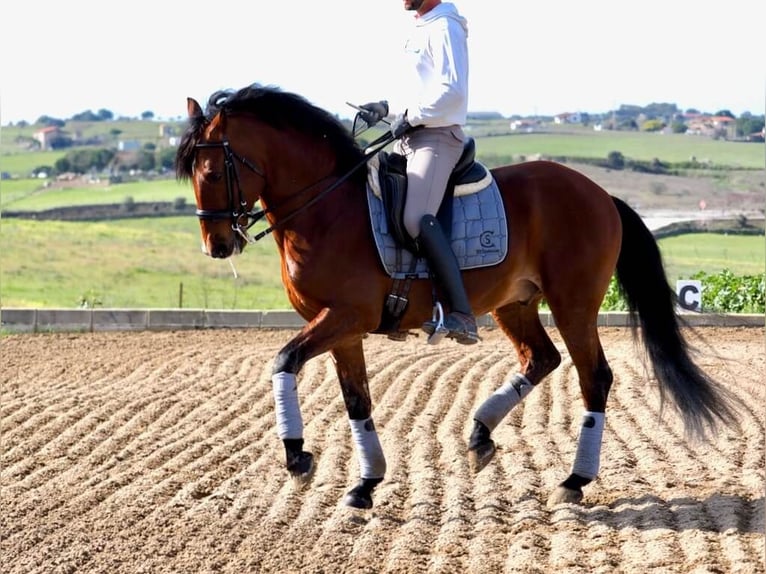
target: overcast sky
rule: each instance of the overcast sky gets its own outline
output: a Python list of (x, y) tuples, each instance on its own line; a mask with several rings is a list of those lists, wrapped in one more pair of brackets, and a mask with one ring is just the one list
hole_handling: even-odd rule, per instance
[[(212, 91), (260, 83), (299, 93), (317, 105), (348, 118), (354, 113), (344, 102), (362, 103), (379, 99), (398, 99), (397, 65), (411, 13), (404, 11), (402, 0), (313, 0), (232, 2), (139, 0), (109, 5), (87, 0), (6, 2), (2, 10), (3, 31), (0, 37), (0, 122), (34, 121), (43, 114), (63, 119), (84, 111), (108, 109), (118, 116), (136, 117), (149, 110), (159, 118), (185, 117), (187, 95), (204, 104)], [(625, 104), (641, 105), (664, 102), (711, 113), (723, 109), (760, 115), (766, 110), (766, 0), (731, 0), (709, 4), (683, 0), (644, 0), (633, 2), (534, 0), (464, 0), (455, 2), (469, 23), (470, 77), (470, 110), (526, 115), (584, 111), (592, 113), (604, 112)]]

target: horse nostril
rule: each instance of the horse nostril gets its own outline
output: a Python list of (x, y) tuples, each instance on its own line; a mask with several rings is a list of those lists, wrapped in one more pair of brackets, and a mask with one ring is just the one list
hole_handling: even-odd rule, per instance
[(231, 253), (230, 248), (226, 244), (222, 243), (217, 243), (213, 245), (211, 252), (211, 256), (214, 258), (224, 258), (228, 257)]

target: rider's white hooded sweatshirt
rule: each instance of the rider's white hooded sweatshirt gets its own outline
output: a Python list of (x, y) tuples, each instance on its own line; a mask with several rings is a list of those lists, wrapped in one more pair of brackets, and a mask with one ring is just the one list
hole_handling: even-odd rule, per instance
[(467, 20), (459, 14), (453, 3), (440, 3), (424, 15), (416, 18), (414, 28), (405, 48), (406, 56), (410, 61), (410, 86), (404, 102), (409, 122), (412, 126), (425, 125), (431, 127), (439, 127), (453, 125), (465, 125), (467, 117), (468, 79)]

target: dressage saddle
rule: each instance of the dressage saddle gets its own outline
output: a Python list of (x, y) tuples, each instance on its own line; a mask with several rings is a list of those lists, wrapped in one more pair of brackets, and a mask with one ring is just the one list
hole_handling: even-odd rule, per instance
[[(400, 245), (417, 255), (418, 251), (416, 243), (406, 230), (403, 221), (404, 208), (407, 194), (406, 158), (399, 153), (381, 151), (378, 156), (379, 162), (378, 174), (382, 201), (390, 233)], [(437, 217), (443, 229), (448, 235), (452, 227), (452, 203), (455, 187), (460, 184), (475, 183), (481, 181), (486, 175), (486, 168), (475, 160), (476, 141), (469, 136), (465, 141), (463, 151), (450, 177)]]

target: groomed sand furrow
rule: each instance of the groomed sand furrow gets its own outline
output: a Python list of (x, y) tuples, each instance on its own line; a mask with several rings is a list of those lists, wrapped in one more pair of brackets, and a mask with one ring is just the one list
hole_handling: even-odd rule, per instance
[[(40, 436), (56, 436), (56, 444), (43, 443), (38, 447), (29, 442), (25, 442), (25, 450), (47, 447), (55, 451), (62, 451), (76, 457), (85, 452), (92, 456), (94, 449), (93, 441), (99, 436), (109, 436), (113, 418), (125, 417), (121, 410), (140, 411), (153, 401), (141, 395), (130, 401), (132, 385), (141, 385), (144, 380), (163, 379), (160, 372), (168, 369), (169, 356), (162, 357), (158, 372), (153, 372), (148, 358), (141, 356), (143, 364), (140, 375), (134, 368), (127, 379), (115, 378), (113, 374), (104, 373), (102, 365), (94, 363), (87, 372), (88, 378), (85, 382), (75, 381), (66, 384), (68, 399), (63, 399), (60, 391), (57, 400), (52, 400), (47, 416), (52, 419), (53, 428), (48, 429), (40, 428), (34, 419), (26, 421), (22, 427), (31, 425), (34, 433)], [(181, 393), (189, 383), (186, 378), (177, 378), (176, 386), (154, 391), (171, 396)], [(16, 433), (11, 432), (6, 435), (11, 444), (20, 439)], [(77, 409), (69, 408), (69, 405), (78, 405), (87, 416), (79, 417)], [(181, 364), (188, 359), (175, 353), (173, 358)], [(94, 426), (101, 429), (94, 430)]]
[[(602, 490), (605, 497), (610, 488), (629, 493), (628, 497), (617, 501), (615, 509), (632, 517), (630, 523), (639, 528), (620, 530), (621, 545), (626, 553), (637, 547), (649, 547), (653, 550), (647, 560), (647, 567), (658, 569), (667, 568), (678, 562), (679, 553), (691, 561), (703, 542), (694, 530), (694, 523), (687, 523), (663, 498), (685, 490), (706, 473), (704, 465), (679, 437), (677, 429), (658, 420), (659, 415), (658, 400), (652, 406), (652, 399), (646, 397), (647, 387), (632, 361), (617, 362), (615, 383), (607, 418), (607, 430), (613, 438), (609, 467), (610, 475)], [(631, 464), (620, 465), (621, 451), (629, 453), (625, 456)]]
[[(283, 540), (295, 540), (293, 546), (281, 545), (282, 550), (277, 557), (266, 552), (258, 559), (262, 566), (268, 566), (271, 560), (288, 561), (301, 569), (302, 557), (321, 535), (323, 526), (334, 514), (343, 492), (345, 474), (341, 469), (348, 464), (350, 449), (346, 418), (342, 416), (324, 425), (316, 425), (315, 431), (325, 436), (327, 446), (317, 462), (317, 468), (312, 482), (300, 491), (293, 489), (286, 472), (276, 473), (290, 490), (280, 489), (281, 493), (276, 495), (278, 502), (269, 510), (267, 519), (278, 522), (280, 513), (296, 513), (282, 534)], [(244, 487), (249, 491), (249, 502), (265, 494), (251, 484), (246, 484), (241, 478), (228, 487), (229, 495), (224, 500), (226, 516), (232, 521), (238, 514), (242, 519), (255, 520), (252, 507), (243, 505), (239, 513), (230, 510)], [(231, 550), (234, 555), (243, 551), (251, 557), (255, 546), (269, 546), (268, 539), (251, 539), (245, 536), (232, 544)], [(218, 525), (214, 520), (198, 530), (196, 541), (212, 545), (220, 534)], [(212, 515), (222, 511), (220, 501), (206, 501), (196, 512), (206, 512)], [(197, 549), (195, 544), (183, 550), (193, 556)], [(211, 557), (201, 563), (212, 569)], [(265, 477), (259, 477), (258, 481), (269, 479)], [(270, 471), (264, 467), (263, 472)]]
[[(410, 521), (416, 524), (420, 522), (418, 539), (421, 545), (419, 549), (411, 548), (412, 551), (429, 555), (431, 561), (430, 568), (447, 566), (444, 561), (450, 556), (439, 548), (437, 540), (444, 522), (443, 512), (444, 506), (453, 503), (452, 492), (445, 490), (445, 482), (455, 471), (454, 466), (462, 467), (465, 477), (468, 471), (465, 457), (458, 458), (453, 456), (447, 464), (442, 463), (444, 444), (438, 438), (438, 430), (464, 381), (465, 373), (470, 371), (475, 364), (475, 358), (463, 354), (440, 372), (427, 402), (416, 419), (408, 438), (412, 446), (410, 454), (414, 471), (410, 470), (411, 484), (411, 493), (410, 498), (411, 512)], [(438, 563), (433, 561), (438, 557)]]
[[(420, 359), (415, 362), (410, 384), (411, 388), (404, 401), (399, 407), (393, 424), (385, 425), (386, 434), (394, 433), (399, 439), (397, 446), (397, 457), (402, 475), (395, 471), (394, 480), (402, 486), (395, 498), (400, 505), (400, 515), (403, 521), (399, 531), (410, 533), (407, 544), (402, 544), (402, 538), (393, 541), (386, 556), (386, 561), (383, 572), (411, 571), (427, 567), (429, 549), (436, 532), (438, 511), (434, 503), (438, 496), (434, 490), (438, 472), (428, 450), (436, 447), (430, 438), (425, 445), (424, 428), (432, 428), (432, 416), (426, 412), (426, 408), (433, 396), (444, 392), (443, 386), (455, 392), (457, 382), (443, 376), (455, 363), (459, 363), (464, 354), (447, 348), (442, 356), (429, 360)], [(386, 496), (379, 496), (383, 509), (386, 501), (391, 498), (390, 490), (386, 488)], [(386, 440), (386, 444), (393, 442)]]
[[(336, 504), (332, 514), (324, 522), (324, 527), (313, 545), (312, 554), (323, 556), (331, 556), (336, 560), (346, 556), (362, 569), (365, 558), (354, 552), (361, 546), (368, 550), (367, 544), (358, 539), (364, 533), (374, 539), (375, 549), (368, 558), (371, 562), (371, 566), (379, 561), (375, 556), (381, 549), (382, 545), (379, 539), (379, 522), (374, 518), (378, 511), (355, 511), (336, 505), (343, 492), (334, 492)], [(438, 423), (436, 419), (441, 411), (444, 402), (449, 400), (453, 385), (449, 378), (444, 381), (444, 387), (435, 388), (425, 407), (424, 412), (416, 418), (415, 427), (411, 433), (421, 435), (410, 437), (419, 445), (408, 454), (423, 464), (429, 465), (425, 460), (438, 456), (438, 450), (431, 452), (437, 444), (433, 439), (433, 426)], [(355, 452), (350, 443), (350, 431), (347, 430), (345, 439), (349, 447), (348, 451), (349, 469), (353, 483), (358, 479), (358, 469)], [(385, 376), (385, 371), (373, 368), (370, 375), (372, 387), (379, 386)], [(386, 420), (374, 410), (377, 427), (382, 431), (381, 421)], [(305, 571), (311, 571), (310, 564), (304, 564)], [(387, 444), (383, 441), (384, 452), (388, 455)], [(433, 498), (438, 501), (439, 496), (434, 493)], [(341, 469), (335, 469), (336, 478)], [(376, 504), (380, 497), (375, 494)], [(419, 420), (427, 423), (421, 426)], [(389, 354), (383, 351), (382, 356)]]
[[(578, 389), (577, 373), (568, 355), (562, 351), (562, 361), (560, 366), (528, 396), (522, 405), (524, 409), (521, 438), (529, 455), (529, 461), (535, 474), (539, 476), (536, 482), (539, 486), (538, 495), (544, 500), (570, 473), (576, 447), (577, 428), (570, 429), (575, 420), (579, 421), (583, 408)], [(561, 417), (554, 419), (554, 413)], [(562, 414), (568, 411), (568, 415)]]
[(367, 352), (368, 373), (373, 404), (373, 415), (387, 462), (387, 472), (384, 480), (376, 489), (373, 495), (374, 507), (372, 511), (337, 515), (343, 530), (354, 532), (354, 545), (349, 551), (349, 564), (378, 564), (385, 560), (395, 533), (402, 522), (402, 516), (408, 496), (407, 485), (403, 480), (407, 474), (408, 454), (401, 438), (403, 434), (404, 416), (399, 416), (402, 404), (408, 400), (408, 393), (413, 391), (412, 382), (420, 368), (420, 363), (428, 362), (434, 354), (426, 349), (419, 359), (412, 344), (397, 344), (386, 341), (378, 352)]
[[(615, 437), (628, 453), (629, 468), (640, 480), (655, 484), (658, 488), (671, 488), (688, 478), (699, 475), (704, 467), (690, 454), (688, 445), (681, 443), (674, 437), (669, 445), (666, 427), (658, 418), (659, 411), (651, 408), (652, 400), (645, 395), (646, 388), (630, 362), (625, 362), (619, 365), (610, 397), (610, 405), (607, 409), (605, 436)], [(608, 464), (618, 474), (620, 466), (615, 469), (614, 462), (620, 463), (620, 457), (612, 457)], [(678, 471), (682, 462), (693, 474), (686, 474)]]
[[(84, 440), (90, 443), (91, 448), (102, 443), (111, 441), (111, 437), (119, 435), (124, 422), (118, 419), (135, 416), (146, 407), (146, 401), (133, 401), (125, 405), (125, 399), (115, 399), (106, 407), (101, 407), (65, 432), (51, 437), (54, 444), (45, 450), (52, 452), (61, 451), (59, 457), (48, 459), (55, 462), (39, 473), (41, 481), (19, 484), (18, 488), (25, 489), (33, 502), (28, 508), (21, 504), (15, 510), (29, 517), (43, 516), (52, 521), (56, 515), (61, 521), (73, 516), (80, 516), (96, 505), (104, 502), (125, 483), (130, 482), (125, 475), (110, 468), (115, 462), (109, 462), (104, 469), (81, 444)], [(71, 488), (74, 495), (65, 501), (51, 494), (63, 488)], [(56, 448), (56, 443), (63, 435), (63, 442), (61, 448)], [(83, 489), (76, 486), (83, 481), (83, 477), (87, 477)], [(134, 474), (139, 474), (146, 469), (140, 468)], [(71, 460), (78, 460), (73, 466)], [(114, 418), (119, 420), (116, 427)], [(83, 392), (88, 392), (86, 384)], [(42, 535), (42, 528), (37, 535)]]
[(623, 551), (619, 542), (619, 527), (614, 524), (614, 513), (610, 508), (603, 506), (582, 507), (580, 520), (584, 527), (578, 544), (574, 547), (580, 549), (582, 560), (581, 562), (588, 572), (601, 573), (605, 574), (620, 571), (623, 565), (624, 560), (622, 556)]
[[(143, 470), (140, 469), (134, 472), (129, 470), (120, 472), (107, 468), (110, 472), (111, 475), (108, 480), (109, 484), (119, 483), (121, 487), (130, 488), (138, 488), (138, 485), (131, 483), (133, 476), (140, 476), (142, 472), (146, 472), (146, 466), (145, 464)], [(148, 428), (151, 431), (151, 424), (146, 424), (149, 422), (145, 420), (140, 426), (142, 427), (142, 432), (146, 432)], [(88, 488), (91, 489), (95, 488), (99, 489), (104, 486), (100, 484), (94, 484), (91, 480), (91, 484), (88, 484)], [(129, 455), (126, 455), (123, 451), (122, 456), (116, 454), (117, 457), (122, 459), (129, 458)], [(170, 388), (166, 390), (172, 395), (176, 393), (176, 389)], [(98, 501), (102, 503), (107, 499), (102, 494), (97, 498), (102, 499)], [(128, 517), (124, 516), (124, 521), (129, 522)], [(132, 497), (124, 496), (127, 500)], [(223, 402), (227, 402), (225, 398)], [(71, 506), (71, 501), (68, 505)]]
[[(601, 338), (616, 379), (608, 405), (601, 476), (585, 490), (584, 506), (545, 507), (550, 490), (569, 473), (582, 410), (575, 372), (565, 351), (563, 365), (492, 433), (500, 448), (495, 459), (477, 476), (469, 471), (465, 451), (474, 411), (518, 364), (512, 348), (497, 330), (482, 330), (483, 343), (469, 348), (446, 342), (433, 348), (418, 340), (400, 344), (375, 336), (365, 340), (374, 414), (390, 469), (369, 512), (353, 512), (339, 503), (359, 473), (332, 361), (325, 355), (307, 363), (300, 387), (308, 447), (318, 455), (314, 480), (303, 490), (295, 491), (284, 468), (284, 450), (275, 432), (270, 370), (275, 353), (296, 332), (228, 330), (194, 332), (49, 335), (1, 341), (14, 374), (0, 373), (4, 402), (7, 389), (15, 406), (3, 414), (56, 412), (60, 421), (39, 419), (26, 435), (17, 430), (13, 464), (32, 471), (9, 483), (3, 473), (2, 503), (3, 559), (7, 574), (176, 572), (271, 573), (369, 572), (424, 573), (598, 572), (699, 574), (703, 572), (764, 573), (764, 415), (757, 406), (765, 399), (762, 329), (705, 329), (722, 354), (742, 357), (731, 365), (706, 354), (700, 363), (747, 402), (740, 433), (728, 431), (707, 444), (687, 444), (672, 412), (657, 423), (657, 396), (646, 383), (626, 329), (609, 328)], [(45, 404), (39, 411), (22, 411), (25, 404)], [(12, 429), (25, 421), (15, 416)]]
[[(518, 462), (518, 444), (514, 437), (518, 434), (518, 428), (512, 421), (516, 411), (512, 411), (499, 425), (492, 435), (498, 449), (493, 460), (477, 474), (470, 472), (467, 476), (470, 484), (463, 486), (466, 490), (466, 500), (470, 505), (466, 514), (468, 521), (466, 528), (469, 541), (465, 558), (466, 572), (502, 572), (505, 554), (498, 550), (507, 544), (506, 535), (512, 510), (512, 489), (517, 483), (514, 476), (509, 476), (508, 467), (515, 469)], [(471, 409), (471, 415), (508, 377), (518, 371), (518, 362), (512, 349), (492, 352), (488, 360), (490, 364), (486, 372), (485, 379), (477, 390)], [(467, 432), (474, 426), (468, 420)]]
[(475, 498), (474, 482), (476, 477), (470, 468), (467, 456), (467, 442), (473, 426), (473, 416), (477, 399), (485, 400), (503, 381), (509, 370), (508, 353), (490, 348), (475, 355), (457, 382), (457, 389), (445, 388), (448, 402), (439, 408), (444, 413), (436, 428), (436, 438), (442, 447), (438, 462), (441, 468), (442, 495), (439, 532), (432, 546), (430, 572), (469, 572), (476, 559), (492, 572), (492, 555), (481, 555), (493, 550), (489, 548), (478, 548), (477, 540), (474, 536), (476, 505), (484, 502)]
[[(167, 492), (161, 493), (154, 489), (156, 493), (164, 497), (159, 499), (142, 495), (136, 497), (135, 492), (145, 492), (140, 480), (133, 480), (141, 475), (141, 470), (133, 472), (115, 473), (105, 481), (87, 488), (92, 494), (82, 502), (83, 508), (79, 511), (70, 509), (71, 503), (67, 503), (67, 512), (78, 511), (84, 521), (88, 515), (96, 514), (98, 516), (104, 512), (91, 506), (89, 502), (94, 501), (102, 505), (106, 505), (119, 515), (124, 529), (129, 528), (134, 522), (145, 518), (147, 513), (153, 512), (167, 500), (172, 493)], [(193, 492), (192, 496), (207, 494), (206, 488), (215, 494), (216, 479), (219, 483), (223, 478), (207, 476), (191, 485)], [(232, 466), (237, 467), (237, 463), (230, 460), (224, 460), (224, 455), (219, 455), (219, 460), (214, 461), (215, 471), (225, 477), (223, 473), (231, 471)], [(53, 539), (45, 542), (49, 546), (57, 546), (55, 530)], [(146, 490), (151, 490), (152, 481), (145, 485)], [(134, 494), (128, 494), (127, 489), (131, 489)], [(247, 465), (247, 460), (238, 464)]]
[[(723, 570), (729, 572), (752, 570), (757, 565), (751, 558), (753, 549), (751, 545), (752, 538), (763, 537), (763, 531), (754, 531), (750, 529), (750, 525), (752, 514), (752, 501), (742, 496), (736, 496), (716, 494), (707, 498), (703, 504), (706, 517), (714, 526), (715, 532), (711, 534), (719, 548), (720, 557), (719, 561), (723, 566)], [(741, 532), (747, 533), (746, 537), (736, 535)], [(764, 501), (761, 497), (761, 509)]]

